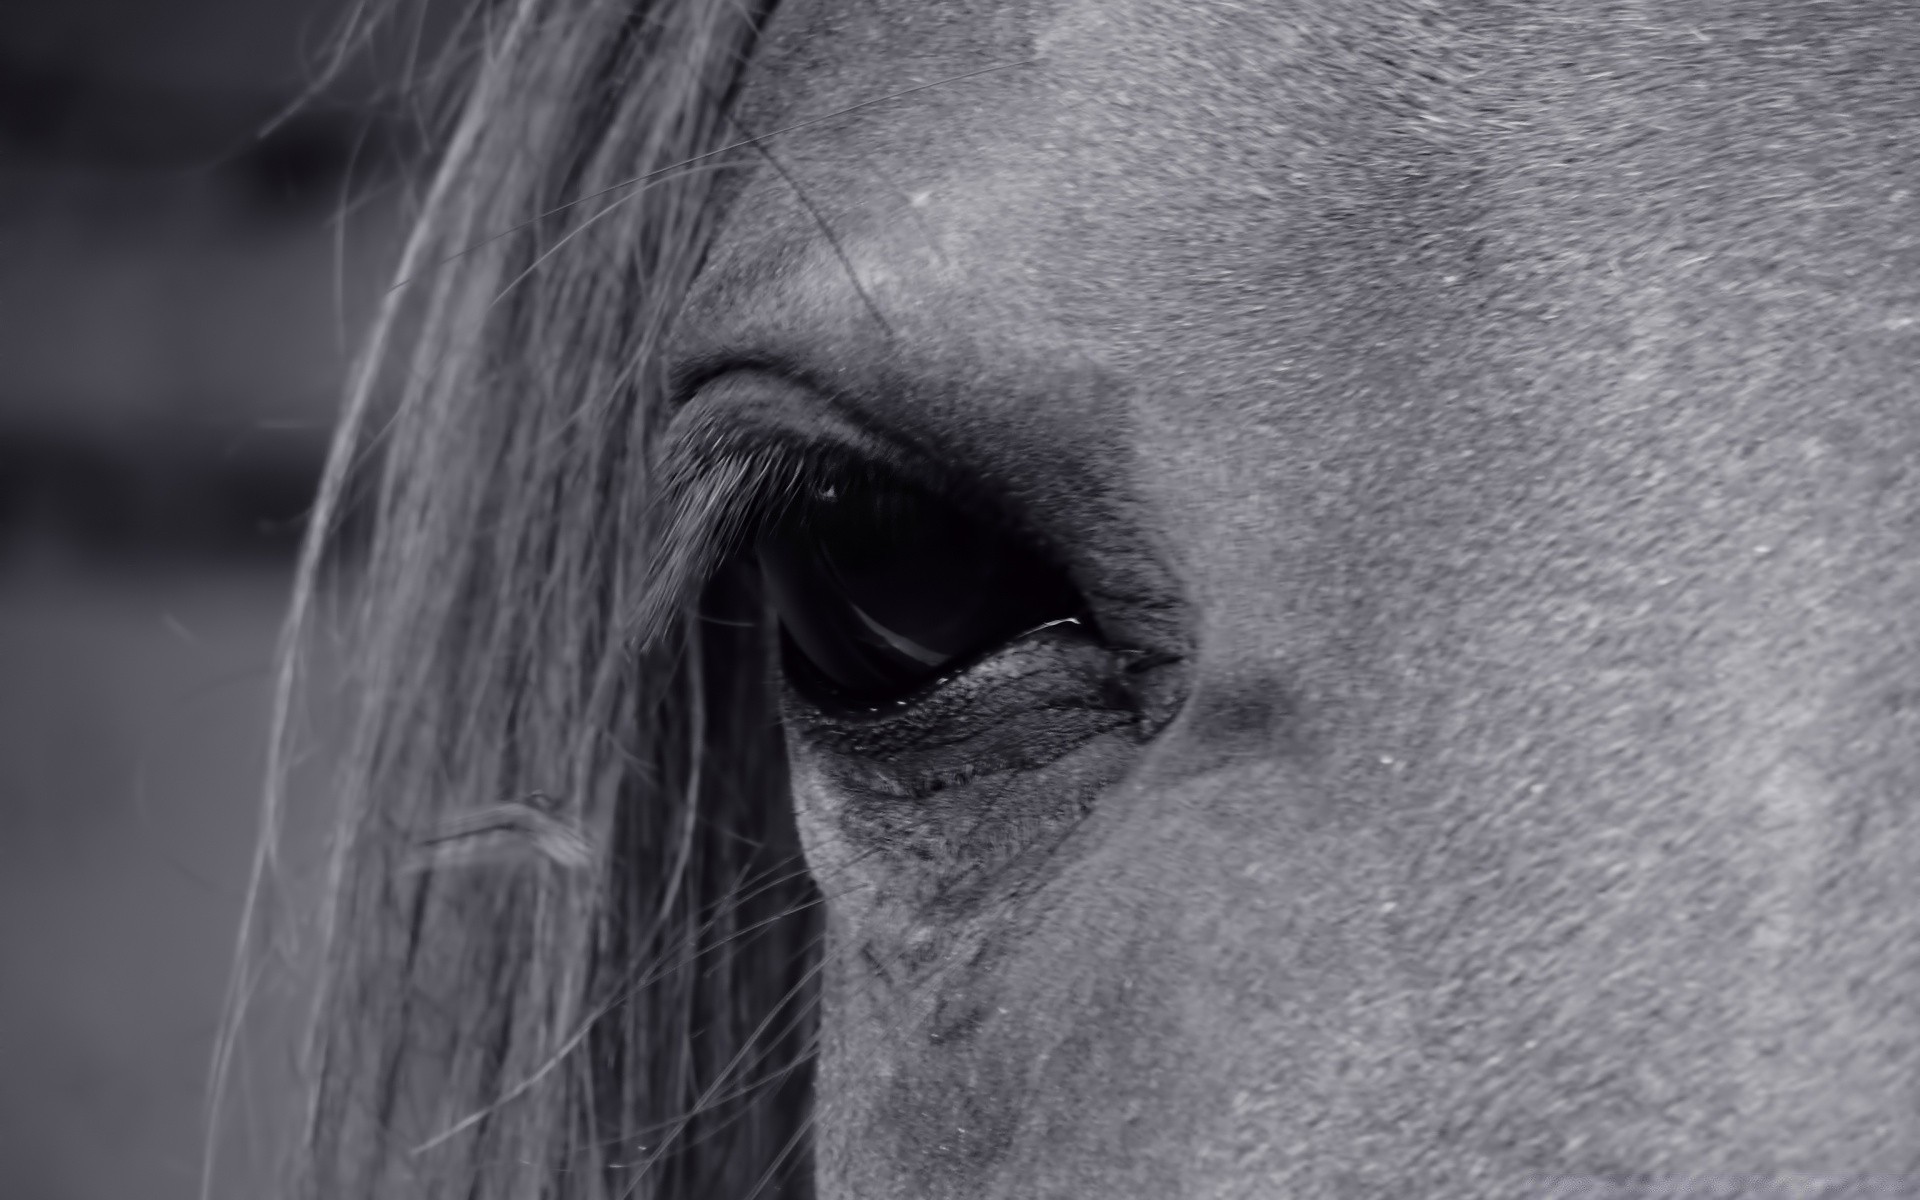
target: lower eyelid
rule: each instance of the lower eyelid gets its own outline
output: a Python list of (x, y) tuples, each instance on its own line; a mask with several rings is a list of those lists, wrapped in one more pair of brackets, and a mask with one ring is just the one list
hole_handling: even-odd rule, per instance
[(1019, 722), (1035, 714), (1079, 713), (1089, 715), (1088, 737), (1142, 717), (1119, 678), (1126, 668), (1122, 657), (1090, 640), (1044, 629), (984, 657), (971, 666), (939, 682), (914, 704), (846, 716), (825, 712), (788, 689), (787, 719), (792, 729), (829, 752), (858, 757), (882, 758), (939, 754), (972, 744), (976, 753), (995, 753), (980, 744), (1002, 740), (1001, 757), (1021, 751)]
[(796, 748), (796, 781), (803, 781), (816, 829), (842, 852), (866, 861), (887, 880), (882, 893), (908, 898), (924, 916), (935, 905), (943, 922), (962, 919), (1002, 888), (1033, 883), (1032, 870), (1047, 870), (1060, 843), (1132, 769), (1138, 748), (1132, 713), (1085, 711), (1060, 714), (1062, 737), (1038, 756), (967, 744), (875, 758), (842, 754), (813, 743)]

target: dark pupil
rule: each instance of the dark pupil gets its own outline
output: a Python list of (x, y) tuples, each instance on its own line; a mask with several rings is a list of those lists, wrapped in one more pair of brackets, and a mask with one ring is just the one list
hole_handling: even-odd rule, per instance
[(1081, 606), (1072, 587), (1031, 549), (987, 522), (974, 520), (929, 494), (905, 486), (861, 483), (821, 489), (761, 542), (759, 553), (764, 579), (786, 636), (790, 672), (798, 686), (824, 682), (830, 699), (869, 704), (902, 697), (946, 671), (1046, 622), (1077, 616)]

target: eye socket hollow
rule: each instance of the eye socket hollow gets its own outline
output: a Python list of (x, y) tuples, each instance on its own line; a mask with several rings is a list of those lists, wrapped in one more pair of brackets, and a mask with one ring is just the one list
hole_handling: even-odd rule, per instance
[(935, 679), (1041, 625), (1084, 619), (1085, 605), (1068, 580), (1028, 543), (995, 523), (977, 519), (932, 494), (900, 481), (864, 479), (817, 485), (759, 542), (758, 557), (763, 579), (782, 628), (789, 681), (812, 700), (843, 705), (872, 706), (905, 698)]

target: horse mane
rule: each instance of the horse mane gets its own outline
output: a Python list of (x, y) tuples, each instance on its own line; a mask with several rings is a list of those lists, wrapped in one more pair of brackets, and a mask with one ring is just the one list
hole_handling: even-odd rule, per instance
[[(288, 920), (277, 847), (304, 663), (323, 653), (343, 662), (355, 705), (334, 786), (339, 819), (316, 950), (320, 982), (300, 1067), (307, 1111), (285, 1191), (301, 1197), (642, 1198), (811, 1195), (806, 1131), (819, 914), (785, 801), (785, 763), (765, 668), (766, 621), (750, 583), (724, 582), (660, 616), (635, 645), (629, 628), (663, 537), (647, 466), (672, 398), (658, 352), (711, 238), (725, 190), (729, 112), (771, 0), (508, 0), (478, 11), (419, 221), (340, 425), (303, 557), (286, 636), (267, 805), (226, 1029), (215, 1064), (215, 1118), (246, 1006)], [(351, 588), (332, 585), (337, 529), (363, 495), (373, 507), (373, 539)], [(378, 458), (377, 488), (360, 482)]]

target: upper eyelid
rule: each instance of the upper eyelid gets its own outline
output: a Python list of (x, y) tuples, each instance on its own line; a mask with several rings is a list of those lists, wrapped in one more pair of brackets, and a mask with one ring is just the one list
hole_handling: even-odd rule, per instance
[(1055, 541), (1023, 517), (1022, 510), (950, 452), (933, 453), (860, 421), (857, 412), (830, 400), (820, 390), (768, 369), (736, 366), (733, 370), (706, 370), (667, 427), (651, 467), (657, 480), (651, 514), (657, 537), (627, 641), (642, 646), (665, 631), (672, 615), (749, 539), (783, 512), (808, 484), (844, 473), (869, 471), (924, 490), (980, 518), (1000, 524), (1072, 577)]
[(834, 455), (892, 465), (901, 457), (897, 449), (819, 395), (815, 389), (771, 372), (750, 369), (711, 374), (678, 409), (667, 430), (655, 468), (672, 472), (704, 466), (722, 455), (778, 450), (801, 456)]
[(655, 531), (640, 600), (627, 631), (629, 645), (643, 646), (668, 628), (672, 614), (765, 522), (776, 517), (807, 482), (840, 467), (862, 464), (878, 468), (898, 465), (899, 454), (785, 380), (753, 372), (736, 372), (701, 390), (674, 415), (650, 467), (656, 483), (650, 516)]

